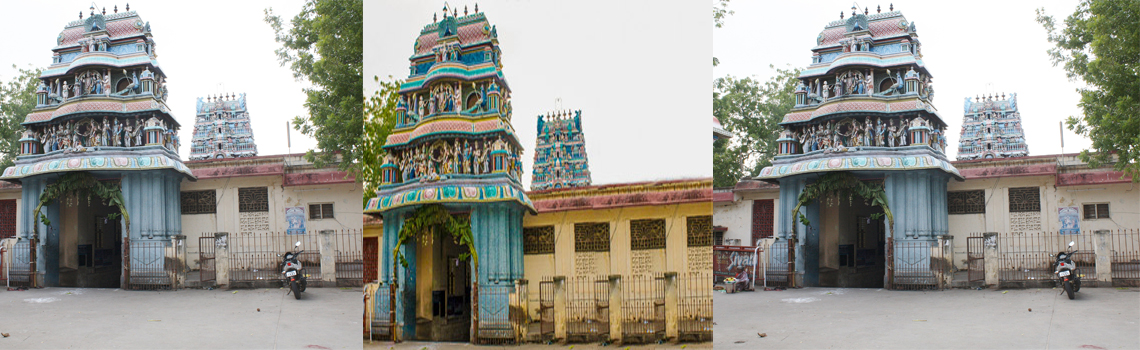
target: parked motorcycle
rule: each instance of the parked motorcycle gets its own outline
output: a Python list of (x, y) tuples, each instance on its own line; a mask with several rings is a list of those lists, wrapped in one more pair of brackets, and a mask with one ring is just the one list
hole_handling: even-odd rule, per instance
[(1064, 289), (1062, 293), (1066, 293), (1069, 299), (1075, 299), (1074, 295), (1080, 288), (1080, 271), (1072, 260), (1072, 256), (1077, 252), (1073, 247), (1075, 243), (1071, 241), (1068, 245), (1071, 251), (1067, 252), (1060, 252), (1056, 255), (1055, 266), (1055, 272)]
[[(300, 299), (300, 292), (306, 291), (307, 279), (303, 273), (303, 265), (299, 262), (298, 257), (304, 250), (294, 252), (286, 252), (283, 256), (283, 268), (282, 272), (285, 277), (291, 293), (295, 296), (295, 299)], [(295, 248), (299, 248), (301, 243), (299, 241), (295, 244)]]

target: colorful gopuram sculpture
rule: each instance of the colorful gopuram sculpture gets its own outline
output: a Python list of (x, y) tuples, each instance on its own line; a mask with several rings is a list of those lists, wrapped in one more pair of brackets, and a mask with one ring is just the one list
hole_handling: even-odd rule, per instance
[[(922, 45), (914, 24), (892, 7), (890, 12), (870, 15), (868, 9), (852, 10), (850, 17), (829, 23), (817, 37), (812, 50), (812, 63), (799, 74), (795, 108), (782, 119), (778, 143), (778, 155), (769, 167), (762, 169), (757, 179), (778, 183), (780, 187), (777, 236), (781, 239), (795, 238), (797, 246), (795, 258), (797, 274), (809, 286), (818, 284), (820, 244), (840, 233), (819, 225), (822, 215), (833, 221), (836, 211), (850, 210), (853, 216), (856, 209), (834, 209), (825, 201), (813, 200), (799, 212), (808, 220), (792, 218), (792, 212), (806, 186), (829, 172), (845, 172), (865, 181), (882, 182), (894, 220), (894, 227), (887, 227), (886, 242), (912, 241), (931, 242), (948, 231), (946, 188), (948, 179), (961, 177), (944, 154), (946, 124), (931, 103), (934, 96), (932, 77), (923, 60)], [(928, 259), (911, 257), (893, 262), (899, 267), (929, 263)], [(773, 252), (771, 264), (788, 264), (788, 252)]]
[[(129, 280), (149, 279), (156, 281), (171, 278), (163, 273), (144, 276), (145, 271), (163, 271), (164, 258), (161, 251), (135, 251), (130, 242), (167, 241), (181, 233), (180, 184), (184, 178), (195, 178), (179, 157), (179, 125), (166, 103), (169, 96), (165, 73), (159, 64), (150, 24), (133, 11), (96, 12), (93, 6), (88, 17), (68, 23), (52, 44), (52, 63), (40, 75), (35, 109), (24, 119), (20, 153), (13, 166), (5, 169), (0, 179), (22, 184), (21, 208), (18, 235), (35, 243), (37, 270), (44, 275), (44, 286), (58, 285), (60, 252), (66, 251), (59, 235), (75, 235), (59, 226), (94, 227), (108, 222), (88, 214), (63, 214), (65, 208), (75, 210), (76, 203), (53, 199), (42, 207), (42, 217), (35, 217), (32, 208), (37, 208), (47, 185), (56, 184), (64, 173), (85, 172), (101, 181), (117, 183), (123, 194), (125, 208), (131, 219), (129, 228), (120, 225), (122, 237), (111, 236), (122, 241), (123, 256), (130, 256), (129, 265), (124, 261), (124, 289)], [(38, 225), (39, 237), (34, 237), (34, 225)], [(49, 230), (48, 222), (55, 222), (56, 226)], [(16, 260), (15, 265), (29, 263)]]
[(213, 159), (257, 156), (257, 148), (250, 124), (250, 119), (246, 104), (246, 95), (243, 93), (238, 95), (228, 94), (197, 99), (195, 124), (191, 152), (189, 160)]
[[(509, 324), (493, 323), (508, 318), (508, 293), (523, 276), (522, 216), (534, 209), (521, 184), (523, 149), (511, 124), (511, 90), (503, 74), (498, 33), (481, 12), (459, 15), (458, 10), (446, 8), (441, 19), (425, 26), (414, 43), (407, 79), (400, 88), (396, 112), (398, 121), (384, 145), (385, 154), (381, 167), (382, 179), (374, 197), (365, 204), (364, 212), (383, 216), (383, 232), (380, 281), (386, 287), (395, 281), (400, 295), (415, 295), (432, 291), (417, 291), (416, 279), (432, 279), (436, 270), (418, 270), (415, 256), (417, 239), (409, 240), (404, 259), (397, 261), (391, 253), (397, 246), (404, 221), (426, 205), (442, 204), (452, 214), (468, 217), (478, 259), (477, 274), (466, 281), (477, 283), (478, 309), (478, 338), (512, 335)], [(417, 314), (418, 305), (414, 298), (397, 301), (396, 305), (383, 304), (377, 308), (395, 309), (399, 331), (405, 339), (448, 340), (443, 332), (417, 333), (417, 323), (432, 316)], [(457, 287), (441, 298), (463, 298), (468, 296)], [(475, 272), (472, 259), (467, 259), (459, 269)], [(453, 322), (441, 320), (439, 324), (419, 326), (434, 329)], [(433, 245), (443, 245), (440, 239), (430, 240)], [(433, 252), (448, 248), (433, 246)]]
[(1004, 93), (999, 97), (994, 95), (977, 97), (972, 100), (967, 97), (964, 104), (964, 116), (957, 156), (957, 160), (964, 160), (997, 158), (1023, 157), (1028, 155), (1028, 151), (1017, 105), (1016, 93), (1012, 93), (1007, 99)]
[(591, 182), (588, 159), (585, 148), (584, 136), (581, 127), (581, 110), (571, 112), (565, 110), (537, 116), (537, 135), (531, 187), (532, 190), (539, 190), (585, 186), (589, 186)]

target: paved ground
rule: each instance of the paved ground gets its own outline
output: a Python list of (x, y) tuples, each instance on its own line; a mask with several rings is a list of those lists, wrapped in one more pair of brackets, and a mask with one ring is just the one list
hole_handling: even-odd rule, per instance
[[(1083, 288), (1072, 301), (1051, 288), (1001, 291), (957, 289), (931, 292), (890, 291), (878, 289), (841, 289), (805, 288), (783, 291), (765, 291), (714, 295), (714, 310), (717, 323), (714, 329), (714, 345), (716, 349), (964, 349), (1140, 349), (1140, 288)], [(757, 333), (766, 333), (768, 337), (760, 338)]]
[(362, 288), (309, 288), (298, 301), (283, 289), (228, 290), (130, 291), (107, 289), (45, 288), (25, 291), (0, 291), (0, 333), (8, 333), (9, 337), (0, 339), (0, 349), (175, 349), (283, 349), (296, 348), (319, 349), (361, 349), (360, 335)]
[(632, 350), (673, 349), (700, 349), (705, 350), (714, 348), (712, 343), (684, 344), (676, 345), (672, 344), (652, 345), (627, 345), (619, 347), (613, 346), (606, 347), (595, 344), (546, 345), (538, 344), (529, 344), (518, 346), (491, 346), (473, 345), (465, 343), (442, 343), (420, 342), (405, 342), (398, 344), (387, 342), (376, 341), (370, 344), (366, 338), (364, 344), (364, 349), (371, 350), (403, 349), (412, 350), (449, 350), (454, 349), (477, 350), (515, 350), (519, 349), (556, 350), (583, 350), (590, 349), (595, 350), (606, 349), (623, 350), (628, 348)]

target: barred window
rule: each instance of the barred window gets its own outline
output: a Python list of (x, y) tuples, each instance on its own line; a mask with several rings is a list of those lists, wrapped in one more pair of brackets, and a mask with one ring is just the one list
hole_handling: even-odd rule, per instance
[(770, 199), (764, 200), (754, 200), (752, 210), (752, 242), (748, 245), (756, 244), (760, 239), (772, 237), (774, 230), (774, 200)]
[(604, 222), (602, 223), (575, 223), (574, 229), (575, 233), (575, 252), (608, 252), (610, 249), (610, 230), (609, 223)]
[(1102, 203), (1098, 204), (1083, 204), (1084, 219), (1092, 219), (1109, 218), (1109, 203)]
[(212, 214), (216, 213), (216, 190), (187, 191), (180, 192), (181, 214)]
[(1009, 212), (1040, 212), (1040, 191), (1039, 187), (1023, 187), (1019, 188), (1008, 188), (1009, 198)]
[(551, 254), (555, 252), (554, 226), (540, 226), (538, 227), (523, 227), (523, 234), (524, 254)]
[(947, 193), (948, 214), (985, 214), (985, 190), (971, 190), (969, 191), (955, 191)]
[(686, 218), (687, 224), (687, 236), (688, 246), (707, 246), (712, 245), (713, 241), (712, 232), (712, 215), (707, 215), (705, 216), (692, 216)]
[(248, 188), (238, 188), (239, 206), (239, 212), (268, 212), (268, 194), (267, 187), (252, 187)]
[(639, 220), (630, 220), (631, 249), (635, 250), (654, 249), (658, 249), (665, 248), (666, 244), (665, 226), (665, 219), (643, 219)]
[(334, 212), (332, 203), (325, 203), (321, 204), (309, 204), (309, 219), (315, 219), (334, 218)]

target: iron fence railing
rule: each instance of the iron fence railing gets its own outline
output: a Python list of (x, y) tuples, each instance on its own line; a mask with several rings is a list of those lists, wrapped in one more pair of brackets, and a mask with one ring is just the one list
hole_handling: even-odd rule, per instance
[(552, 277), (546, 276), (539, 283), (539, 288), (537, 308), (537, 320), (528, 324), (528, 340), (541, 342), (554, 340), (555, 331), (555, 322), (554, 309), (555, 283)]
[(1046, 282), (1051, 283), (1056, 280), (1054, 270), (1055, 254), (1069, 250), (1068, 243), (1073, 241), (1078, 252), (1072, 256), (1073, 261), (1085, 279), (1096, 280), (1096, 272), (1093, 231), (1087, 231), (1076, 235), (1061, 235), (1057, 232), (1025, 232), (999, 233), (997, 237), (997, 250), (999, 261), (999, 281), (1024, 284), (1034, 282), (1042, 283)]
[(285, 280), (281, 270), (282, 258), (277, 255), (294, 250), (294, 242), (301, 242), (300, 247), (295, 249), (304, 251), (298, 255), (298, 261), (303, 265), (303, 272), (310, 282), (322, 279), (321, 272), (319, 237), (313, 234), (297, 235), (287, 235), (283, 232), (266, 232), (262, 233), (240, 233), (230, 234), (228, 238), (229, 259), (230, 267), (229, 277), (231, 283), (272, 282), (280, 282)]
[(514, 283), (504, 284), (480, 284), (478, 292), (480, 313), (479, 314), (478, 339), (480, 344), (507, 344), (519, 341), (518, 334), (512, 321), (515, 321), (512, 309), (516, 306), (511, 300), (517, 297), (516, 292), (517, 285)]
[(368, 297), (365, 304), (366, 308), (365, 316), (366, 320), (366, 330), (369, 334), (370, 339), (392, 340), (392, 326), (390, 310), (391, 301), (390, 296), (391, 287), (387, 284), (381, 283), (369, 283), (365, 288), (365, 293)]
[(342, 230), (334, 234), (335, 267), (336, 279), (337, 285), (346, 286), (359, 286), (363, 285), (365, 266), (364, 255), (362, 247), (363, 234), (363, 230)]
[[(622, 308), (622, 318), (621, 337), (623, 342), (633, 342), (648, 343), (655, 342), (664, 338), (665, 322), (665, 277), (662, 273), (623, 276), (621, 280)], [(705, 285), (711, 286), (711, 276), (706, 276)]]
[(973, 284), (980, 283), (984, 284), (985, 280), (985, 269), (984, 248), (984, 238), (979, 234), (973, 234), (967, 238), (967, 282)]
[(165, 290), (177, 288), (179, 265), (179, 259), (171, 241), (155, 241), (135, 240), (130, 242), (130, 253), (129, 288), (135, 290)]
[(609, 333), (609, 282), (607, 276), (575, 276), (566, 279), (567, 317), (567, 340), (574, 341), (591, 342), (607, 340)]
[(680, 340), (707, 341), (712, 340), (713, 311), (712, 286), (709, 282), (712, 274), (707, 271), (695, 271), (677, 276), (677, 286), (679, 307), (678, 334)]

